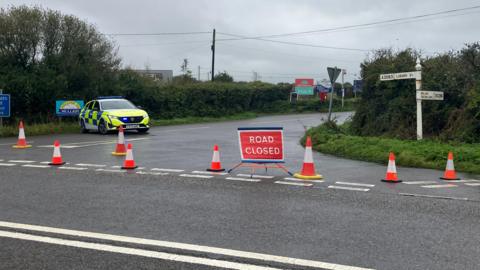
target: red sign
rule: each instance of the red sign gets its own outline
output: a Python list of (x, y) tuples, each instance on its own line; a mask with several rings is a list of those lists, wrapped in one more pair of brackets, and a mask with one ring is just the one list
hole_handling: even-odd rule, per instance
[(314, 79), (310, 79), (300, 78), (299, 79), (295, 79), (295, 86), (314, 86)]
[(238, 128), (239, 142), (242, 162), (265, 163), (271, 163), (284, 162), (283, 128), (279, 127), (269, 127), (267, 128)]

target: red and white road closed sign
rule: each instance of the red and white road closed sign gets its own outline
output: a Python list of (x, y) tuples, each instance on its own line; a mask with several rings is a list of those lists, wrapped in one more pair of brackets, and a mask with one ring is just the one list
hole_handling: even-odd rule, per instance
[(263, 163), (273, 163), (284, 162), (284, 154), (283, 131), (283, 127), (268, 127), (264, 128), (238, 128), (239, 142), (242, 162)]

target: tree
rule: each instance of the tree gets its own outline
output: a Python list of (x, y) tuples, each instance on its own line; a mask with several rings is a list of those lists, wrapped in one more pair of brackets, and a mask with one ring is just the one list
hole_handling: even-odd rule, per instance
[(233, 77), (229, 75), (226, 71), (224, 71), (216, 74), (214, 78), (214, 81), (219, 82), (232, 82), (234, 81)]
[(19, 6), (6, 9), (0, 9), (0, 87), (12, 95), (12, 110), (13, 116), (29, 117), (38, 119), (53, 115), (55, 99), (70, 98), (88, 99), (100, 94), (108, 94), (115, 84), (115, 74), (119, 67), (120, 63), (115, 46), (93, 26), (70, 15), (64, 15), (59, 12), (35, 7)]

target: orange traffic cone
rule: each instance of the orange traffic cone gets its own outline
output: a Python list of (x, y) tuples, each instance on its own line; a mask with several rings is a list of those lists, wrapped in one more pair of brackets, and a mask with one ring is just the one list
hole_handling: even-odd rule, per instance
[(315, 172), (315, 167), (313, 159), (312, 150), (312, 144), (310, 136), (308, 136), (306, 142), (304, 160), (301, 172), (299, 173), (294, 174), (294, 177), (302, 179), (322, 179), (323, 177)]
[(456, 174), (454, 167), (453, 157), (453, 153), (450, 151), (448, 154), (448, 158), (446, 168), (443, 177), (440, 177), (440, 179), (447, 180), (457, 180), (461, 179), (457, 177)]
[(54, 165), (58, 166), (60, 165), (64, 165), (65, 163), (62, 159), (62, 158), (60, 150), (60, 144), (58, 140), (55, 140), (54, 144), (54, 148), (53, 155), (51, 163), (48, 164), (50, 165)]
[(213, 152), (212, 160), (211, 163), (211, 167), (207, 169), (207, 171), (216, 172), (226, 171), (225, 170), (222, 166), (221, 167), (219, 148), (218, 145), (214, 145)]
[(13, 145), (13, 148), (22, 149), (29, 148), (33, 146), (27, 144), (25, 135), (23, 121), (20, 121), (19, 126), (19, 131), (18, 140), (16, 145)]
[(122, 126), (120, 126), (119, 129), (118, 133), (118, 137), (115, 151), (111, 153), (113, 154), (111, 155), (117, 156), (121, 156), (126, 155), (126, 151), (124, 135), (124, 130)]
[(380, 181), (394, 183), (397, 183), (402, 182), (402, 180), (399, 180), (398, 177), (396, 169), (395, 158), (395, 156), (393, 152), (390, 152), (389, 156), (389, 160), (386, 174), (385, 178)]
[(125, 169), (134, 169), (138, 167), (139, 166), (136, 166), (133, 156), (132, 145), (130, 144), (128, 144), (127, 148), (126, 157), (123, 166), (120, 168)]

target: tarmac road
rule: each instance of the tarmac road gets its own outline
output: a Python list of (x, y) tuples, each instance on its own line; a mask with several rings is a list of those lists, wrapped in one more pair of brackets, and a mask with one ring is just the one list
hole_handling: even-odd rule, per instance
[[(350, 267), (377, 269), (477, 269), (480, 264), (480, 228), (479, 221), (480, 183), (474, 175), (461, 175), (462, 181), (446, 183), (438, 178), (442, 171), (408, 168), (396, 168), (405, 183), (387, 184), (379, 181), (385, 174), (386, 166), (337, 158), (320, 154), (313, 155), (318, 169), (325, 177), (324, 181), (313, 182), (295, 181), (280, 171), (257, 171), (251, 179), (247, 171), (238, 170), (229, 175), (208, 175), (203, 172), (210, 162), (213, 143), (220, 144), (222, 162), (228, 169), (239, 162), (236, 128), (240, 126), (283, 126), (285, 130), (286, 150), (286, 166), (293, 172), (300, 168), (304, 150), (298, 142), (306, 127), (320, 124), (324, 113), (263, 117), (253, 120), (153, 128), (149, 135), (126, 134), (134, 146), (135, 159), (141, 168), (134, 172), (125, 172), (118, 169), (123, 159), (111, 156), (116, 135), (87, 134), (27, 137), (35, 147), (25, 150), (13, 150), (10, 146), (15, 139), (0, 139), (0, 269), (268, 269), (355, 269)], [(51, 144), (55, 138), (61, 140), (63, 157), (69, 163), (62, 168), (51, 168), (41, 162), (50, 160), (52, 152)], [(346, 119), (349, 113), (336, 114), (340, 122)], [(151, 240), (170, 241), (158, 243)], [(135, 237), (126, 239), (119, 236)], [(109, 235), (96, 235), (91, 232)]]

